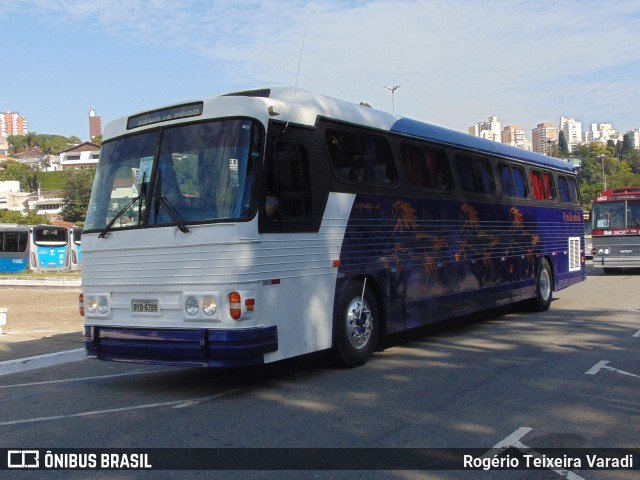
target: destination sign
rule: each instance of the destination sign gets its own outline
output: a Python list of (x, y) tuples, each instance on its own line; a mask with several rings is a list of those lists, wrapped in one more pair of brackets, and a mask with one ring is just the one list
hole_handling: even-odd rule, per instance
[(163, 109), (136, 115), (128, 118), (127, 129), (133, 129), (152, 124), (179, 119), (198, 116), (202, 114), (203, 110), (203, 102), (197, 102)]

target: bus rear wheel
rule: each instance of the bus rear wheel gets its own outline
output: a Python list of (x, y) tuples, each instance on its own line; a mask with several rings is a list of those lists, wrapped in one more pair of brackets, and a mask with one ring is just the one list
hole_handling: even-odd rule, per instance
[(342, 366), (351, 367), (360, 366), (367, 362), (375, 350), (379, 334), (381, 320), (376, 299), (372, 289), (361, 281), (356, 281), (349, 284), (341, 296), (335, 316), (333, 328), (334, 334), (334, 356)]
[(547, 260), (543, 258), (540, 262), (538, 272), (536, 276), (535, 291), (535, 297), (528, 302), (528, 305), (532, 311), (543, 312), (549, 309), (553, 299), (553, 280), (551, 268)]

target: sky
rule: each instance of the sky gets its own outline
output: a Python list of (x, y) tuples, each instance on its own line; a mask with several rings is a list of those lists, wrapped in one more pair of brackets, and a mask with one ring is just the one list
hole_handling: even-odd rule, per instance
[(246, 89), (274, 86), (293, 86), (354, 102), (366, 102), (375, 108), (392, 112), (391, 86), (400, 85), (394, 93), (395, 114), (466, 132), (468, 126), (497, 116), (502, 125), (520, 125), (531, 138), (531, 129), (541, 122), (559, 124), (561, 115), (583, 123), (583, 132), (590, 123), (610, 123), (621, 132), (640, 127), (640, 0), (551, 0), (314, 0), (208, 0), (0, 0), (0, 30), (4, 42), (0, 56), (0, 111), (18, 112), (28, 120), (30, 132), (89, 138), (88, 113), (92, 106), (105, 124), (117, 118), (175, 103)]

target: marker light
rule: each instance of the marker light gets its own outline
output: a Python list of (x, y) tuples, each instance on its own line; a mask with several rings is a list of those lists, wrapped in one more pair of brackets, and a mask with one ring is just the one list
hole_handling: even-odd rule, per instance
[(85, 312), (84, 309), (84, 296), (81, 292), (79, 295), (79, 309), (80, 315), (84, 317)]
[(242, 313), (241, 304), (241, 295), (237, 292), (234, 291), (229, 293), (228, 297), (229, 303), (229, 313), (232, 319), (236, 320), (240, 319)]
[(245, 306), (247, 311), (249, 312), (253, 312), (255, 309), (255, 299), (253, 298), (249, 298), (245, 300)]

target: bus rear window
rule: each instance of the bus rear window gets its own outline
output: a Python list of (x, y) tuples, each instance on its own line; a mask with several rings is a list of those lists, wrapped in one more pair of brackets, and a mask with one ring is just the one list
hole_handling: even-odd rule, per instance
[(67, 230), (63, 228), (34, 228), (33, 233), (34, 243), (37, 245), (66, 245), (68, 239), (67, 234)]

